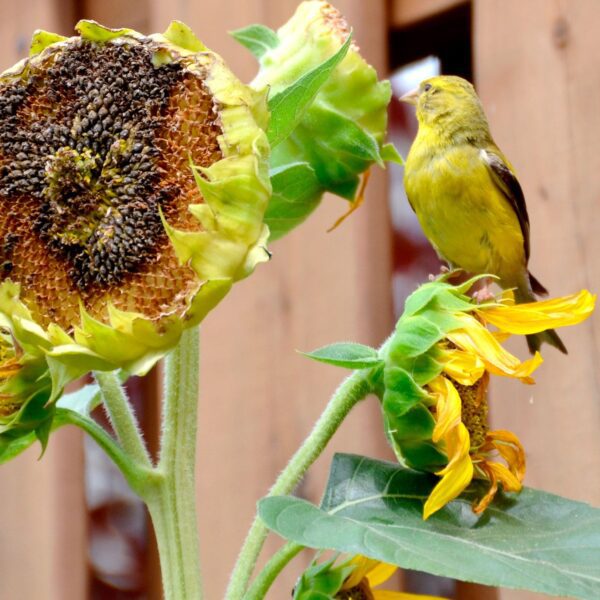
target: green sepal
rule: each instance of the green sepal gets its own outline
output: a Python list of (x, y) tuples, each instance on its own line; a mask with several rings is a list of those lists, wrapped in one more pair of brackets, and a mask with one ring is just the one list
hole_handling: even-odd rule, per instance
[(444, 337), (444, 331), (440, 329), (437, 325), (421, 315), (416, 315), (405, 318), (403, 316), (398, 323), (394, 336), (390, 341), (388, 354), (391, 360), (395, 362), (401, 362), (404, 357), (415, 357), (427, 352), (430, 348)]
[(110, 28), (102, 25), (93, 20), (84, 20), (79, 21), (75, 26), (75, 30), (80, 34), (83, 39), (98, 43), (106, 43), (121, 37), (129, 36), (138, 37), (140, 34), (131, 29), (126, 28), (116, 29)]
[(382, 407), (385, 413), (400, 416), (409, 410), (417, 404), (430, 402), (429, 394), (421, 387), (416, 382), (410, 373), (398, 366), (389, 366), (384, 369), (384, 383), (385, 389)]
[(271, 113), (271, 117), (267, 133), (268, 139), (272, 149), (289, 136), (292, 131), (296, 128), (312, 102), (335, 68), (343, 59), (346, 55), (350, 46), (352, 37), (350, 34), (346, 41), (335, 54), (303, 75), (295, 82), (269, 99), (268, 106)]
[(321, 563), (313, 562), (303, 573), (298, 580), (294, 589), (293, 600), (334, 600), (337, 594), (340, 590), (345, 580), (354, 570), (355, 566), (345, 563), (335, 566), (337, 556), (325, 562)]
[(325, 346), (312, 352), (302, 354), (317, 361), (336, 366), (353, 369), (373, 368), (383, 364), (383, 359), (380, 358), (377, 351), (373, 348), (361, 344), (350, 342), (341, 342)]
[(256, 24), (232, 31), (230, 34), (233, 38), (245, 47), (259, 60), (268, 50), (276, 47), (279, 43), (279, 39), (276, 32), (265, 26), (259, 24)]
[(401, 366), (409, 372), (417, 385), (422, 386), (430, 382), (442, 372), (443, 368), (443, 364), (438, 361), (431, 351), (415, 357), (405, 358), (401, 361)]
[(193, 53), (207, 51), (208, 49), (197, 37), (191, 28), (181, 21), (173, 20), (169, 25), (166, 31), (162, 34), (165, 39), (177, 46)]
[(29, 54), (30, 57), (37, 55), (51, 45), (66, 40), (67, 38), (61, 35), (43, 30), (36, 30), (32, 37)]

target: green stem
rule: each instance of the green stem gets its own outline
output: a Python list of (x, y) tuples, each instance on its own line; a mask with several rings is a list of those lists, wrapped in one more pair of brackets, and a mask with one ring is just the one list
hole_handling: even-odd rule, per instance
[(93, 374), (102, 392), (105, 407), (116, 435), (126, 455), (143, 467), (152, 468), (152, 464), (135, 416), (133, 409), (115, 372), (98, 372)]
[(195, 494), (195, 468), (198, 390), (199, 347), (198, 328), (185, 331), (179, 344), (166, 358), (164, 403), (163, 407), (161, 453), (157, 470), (161, 475), (161, 481), (145, 499), (149, 509), (155, 531), (160, 557), (164, 596), (165, 600), (200, 600), (202, 596)]
[[(282, 472), (269, 492), (269, 496), (290, 494), (308, 469), (321, 454), (332, 437), (353, 407), (372, 390), (368, 380), (371, 371), (361, 370), (354, 373), (343, 382), (334, 394), (313, 429)], [(227, 600), (239, 600), (243, 598), (269, 530), (257, 516), (250, 529), (232, 574), (226, 596)]]
[(253, 582), (243, 600), (261, 600), (266, 597), (266, 594), (275, 580), (287, 564), (304, 549), (304, 546), (293, 542), (287, 542), (278, 552), (274, 554)]
[(72, 410), (58, 408), (57, 413), (57, 421), (71, 424), (79, 427), (89, 434), (112, 460), (122, 473), (133, 491), (142, 496), (149, 485), (153, 485), (159, 477), (155, 470), (139, 465), (126, 454), (113, 437), (89, 417), (85, 417)]

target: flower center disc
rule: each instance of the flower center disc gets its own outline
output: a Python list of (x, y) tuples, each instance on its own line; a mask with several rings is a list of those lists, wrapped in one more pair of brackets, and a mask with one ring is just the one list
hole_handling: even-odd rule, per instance
[(43, 322), (56, 321), (64, 327), (78, 321), (79, 298), (94, 316), (103, 315), (108, 299), (120, 308), (155, 316), (176, 309), (174, 298), (181, 300), (196, 282), (190, 268), (179, 266), (166, 235), (160, 214), (180, 230), (198, 227), (186, 208), (189, 204), (202, 202), (189, 165), (208, 166), (220, 159), (218, 109), (197, 70), (186, 69), (192, 58), (153, 63), (159, 45), (151, 40), (121, 40), (100, 44), (76, 38), (44, 53), (28, 65), (21, 78), (0, 84), (0, 278), (10, 278), (21, 283), (23, 299)]

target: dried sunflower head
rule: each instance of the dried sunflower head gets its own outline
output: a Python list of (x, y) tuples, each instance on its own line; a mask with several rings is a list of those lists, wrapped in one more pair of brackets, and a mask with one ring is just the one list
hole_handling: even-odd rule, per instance
[(267, 118), (265, 97), (238, 82), (218, 56), (206, 48), (183, 23), (173, 22), (164, 34), (147, 37), (128, 29), (112, 30), (84, 20), (75, 27), (80, 35), (68, 39), (44, 32), (35, 33), (30, 57), (0, 76), (0, 275), (4, 292), (0, 297), (0, 309), (11, 320), (16, 295), (40, 329), (35, 332), (51, 357), (70, 372), (56, 377), (66, 380), (91, 368), (125, 368), (138, 373), (146, 370), (176, 343), (183, 328), (197, 324), (239, 278), (268, 256), (264, 245), (267, 233), (262, 219), (270, 194), (268, 171), (268, 147), (264, 130)]

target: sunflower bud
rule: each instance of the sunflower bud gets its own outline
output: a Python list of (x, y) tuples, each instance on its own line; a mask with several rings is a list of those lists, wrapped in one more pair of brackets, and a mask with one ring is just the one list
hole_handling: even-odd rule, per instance
[[(302, 111), (294, 128), (284, 139), (271, 139), (273, 150), (270, 163), (273, 188), (273, 195), (265, 219), (271, 230), (271, 239), (277, 239), (302, 222), (317, 206), (326, 190), (352, 202), (360, 202), (360, 176), (375, 163), (383, 166), (383, 161), (397, 156), (388, 145), (384, 147), (387, 125), (387, 107), (391, 97), (389, 81), (378, 81), (376, 71), (361, 57), (358, 46), (353, 42), (344, 47), (351, 35), (351, 30), (341, 13), (327, 2), (310, 0), (300, 4), (292, 18), (275, 33), (264, 28), (242, 30), (234, 35), (254, 52), (260, 63), (259, 72), (250, 85), (257, 90), (270, 89), (269, 107), (278, 106), (284, 97), (293, 95), (300, 87), (307, 96), (316, 79), (310, 79), (319, 68), (337, 56), (339, 61), (319, 88), (314, 98)], [(257, 30), (260, 44), (248, 43), (249, 37), (256, 41)], [(298, 118), (297, 110), (291, 118)]]
[[(264, 214), (270, 194), (268, 171), (268, 144), (262, 127), (266, 120), (266, 97), (240, 84), (217, 55), (207, 49), (184, 24), (173, 22), (164, 34), (146, 37), (130, 29), (111, 30), (88, 20), (77, 24), (79, 35), (68, 39), (41, 31), (34, 35), (31, 56), (0, 76), (0, 252), (1, 278), (0, 309), (12, 323), (15, 306), (21, 304), (29, 315), (31, 325), (54, 365), (53, 377), (62, 384), (91, 368), (110, 369), (121, 367), (140, 375), (176, 344), (183, 329), (197, 324), (226, 294), (233, 282), (249, 274), (257, 262), (266, 260)], [(22, 327), (12, 332), (19, 344)]]
[[(382, 382), (379, 389), (387, 436), (399, 460), (413, 469), (433, 472), (441, 477), (424, 506), (424, 518), (428, 517), (460, 494), (474, 478), (489, 481), (489, 490), (474, 506), (475, 512), (482, 512), (492, 501), (500, 483), (506, 491), (519, 492), (525, 473), (525, 453), (517, 437), (509, 431), (489, 431), (487, 386), (491, 375), (511, 377), (533, 385), (532, 374), (543, 361), (539, 353), (527, 360), (521, 361), (504, 349), (500, 342), (512, 333), (535, 333), (550, 328), (578, 324), (593, 312), (595, 297), (585, 290), (573, 296), (515, 306), (507, 299), (480, 305), (464, 294), (475, 280), (454, 287), (441, 278), (421, 287), (407, 299), (405, 309), (386, 348)], [(490, 323), (500, 330), (493, 333), (485, 326)]]

